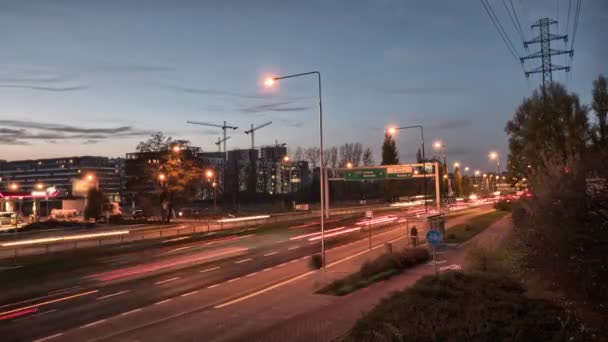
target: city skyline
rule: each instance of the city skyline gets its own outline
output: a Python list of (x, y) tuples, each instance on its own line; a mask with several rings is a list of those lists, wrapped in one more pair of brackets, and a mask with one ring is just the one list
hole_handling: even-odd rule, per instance
[[(384, 129), (392, 125), (424, 125), (428, 156), (433, 156), (432, 142), (439, 138), (447, 144), (449, 158), (477, 169), (492, 169), (487, 152), (496, 150), (506, 157), (506, 136), (502, 129), (523, 97), (541, 82), (533, 75), (527, 83), (519, 64), (513, 60), (478, 2), (441, 6), (418, 4), (414, 12), (411, 6), (389, 1), (363, 6), (358, 2), (318, 2), (313, 6), (264, 1), (251, 8), (244, 2), (231, 2), (218, 5), (181, 1), (168, 5), (152, 1), (142, 8), (132, 1), (115, 14), (111, 5), (64, 1), (48, 5), (42, 2), (5, 4), (3, 24), (10, 28), (0, 35), (8, 48), (0, 72), (0, 99), (3, 103), (0, 138), (3, 149), (0, 159), (14, 160), (79, 155), (122, 157), (155, 130), (177, 138), (184, 138), (210, 152), (221, 131), (186, 125), (187, 119), (239, 125), (227, 148), (249, 148), (249, 137), (242, 132), (251, 125), (274, 121), (255, 138), (258, 146), (286, 142), (290, 148), (315, 146), (317, 130), (314, 80), (300, 80), (282, 84), (271, 91), (261, 85), (265, 77), (319, 69), (323, 74), (326, 147), (354, 141), (372, 148), (377, 163)], [(607, 28), (605, 6), (597, 2), (584, 4), (589, 20), (580, 23), (572, 74), (558, 73), (553, 77), (581, 96), (583, 103), (589, 103), (592, 80), (602, 71), (600, 33)], [(413, 161), (420, 139), (412, 132), (400, 132), (397, 138), (401, 162)], [(551, 2), (541, 2), (534, 7), (522, 7), (526, 27), (537, 18), (556, 14)], [(465, 38), (478, 42), (479, 50), (464, 49), (458, 41)], [(456, 29), (452, 26), (466, 20), (467, 28)], [(233, 12), (230, 5), (239, 5), (243, 11)], [(526, 29), (527, 39), (536, 33)]]

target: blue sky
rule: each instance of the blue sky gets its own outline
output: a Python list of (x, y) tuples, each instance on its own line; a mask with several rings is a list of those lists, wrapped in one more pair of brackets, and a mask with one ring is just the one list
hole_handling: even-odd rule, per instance
[[(428, 154), (433, 140), (440, 138), (448, 145), (448, 157), (475, 168), (491, 169), (486, 155), (491, 148), (507, 154), (504, 126), (520, 102), (541, 81), (537, 75), (525, 80), (521, 66), (508, 52), (479, 1), (391, 1), (178, 1), (4, 1), (0, 1), (0, 39), (3, 43), (0, 62), (0, 159), (18, 159), (86, 154), (91, 155), (123, 156), (150, 132), (161, 130), (174, 137), (189, 139), (206, 150), (214, 150), (219, 131), (185, 124), (187, 120), (229, 123), (243, 128), (271, 120), (274, 124), (258, 132), (256, 144), (288, 143), (289, 147), (317, 145), (316, 81), (313, 77), (286, 80), (270, 91), (261, 85), (265, 76), (321, 70), (323, 79), (326, 146), (357, 141), (372, 148), (378, 161), (384, 128), (390, 125), (424, 125)], [(584, 0), (575, 45), (572, 74), (557, 73), (554, 77), (589, 102), (591, 82), (600, 73), (608, 74), (608, 64), (605, 34), (608, 30), (608, 4), (601, 0)], [(528, 40), (537, 33), (528, 29), (533, 21), (543, 16), (560, 17), (559, 32), (565, 32), (568, 0), (513, 1)], [(402, 161), (412, 160), (417, 148), (416, 131), (401, 132), (397, 139)], [(500, 0), (489, 0), (521, 55), (526, 53)], [(229, 148), (250, 146), (248, 137), (240, 130), (230, 139)], [(564, 57), (554, 63), (566, 64)]]

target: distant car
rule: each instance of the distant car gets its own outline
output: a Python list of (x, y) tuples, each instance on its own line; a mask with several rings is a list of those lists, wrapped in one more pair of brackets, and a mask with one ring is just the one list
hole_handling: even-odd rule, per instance
[(147, 216), (145, 214), (143, 210), (134, 210), (132, 213), (132, 218), (136, 220), (138, 219), (142, 219), (147, 220)]

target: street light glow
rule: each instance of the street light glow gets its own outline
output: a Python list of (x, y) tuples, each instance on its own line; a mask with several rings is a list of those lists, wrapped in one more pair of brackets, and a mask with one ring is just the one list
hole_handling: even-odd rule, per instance
[(459, 167), (460, 166), (459, 162), (454, 162), (453, 166), (455, 167)]
[(480, 171), (479, 170), (475, 170), (474, 174), (475, 172), (475, 176), (479, 176), (480, 175)]
[(45, 184), (39, 183), (38, 183), (35, 185), (36, 189), (41, 190), (43, 189), (44, 185)]
[(206, 173), (206, 177), (208, 178), (212, 178), (214, 174), (215, 173), (211, 170), (207, 170)]
[(9, 188), (12, 190), (17, 190), (18, 188), (18, 184), (14, 183), (10, 184)]
[(441, 149), (442, 147), (442, 142), (440, 141), (435, 141), (433, 144), (434, 149)]
[(180, 152), (181, 148), (179, 145), (174, 145), (172, 149), (174, 152)]
[(465, 172), (468, 172), (470, 168), (468, 166), (464, 168)]
[(353, 163), (351, 162), (347, 162), (346, 167), (350, 169), (353, 168)]
[(158, 177), (159, 181), (164, 181), (166, 179), (166, 175), (162, 173), (158, 175)]
[(389, 135), (393, 135), (396, 134), (397, 130), (395, 127), (391, 127), (387, 129), (387, 131)]
[(498, 159), (498, 153), (493, 151), (491, 153), (490, 151), (489, 157), (491, 160), (495, 160)]
[(90, 173), (86, 175), (86, 177), (87, 181), (93, 181), (95, 179), (95, 175)]
[(286, 162), (288, 162), (290, 160), (289, 155), (288, 157), (287, 155), (283, 157), (283, 161)]
[(272, 87), (275, 83), (275, 79), (271, 77), (267, 78), (264, 82), (264, 85), (267, 87)]

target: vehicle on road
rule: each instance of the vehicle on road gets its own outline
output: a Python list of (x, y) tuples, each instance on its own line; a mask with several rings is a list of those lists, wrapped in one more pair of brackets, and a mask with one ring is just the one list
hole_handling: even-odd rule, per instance
[(132, 218), (135, 220), (140, 219), (147, 220), (147, 216), (144, 212), (144, 211), (140, 209), (138, 210), (134, 210), (132, 213)]

